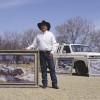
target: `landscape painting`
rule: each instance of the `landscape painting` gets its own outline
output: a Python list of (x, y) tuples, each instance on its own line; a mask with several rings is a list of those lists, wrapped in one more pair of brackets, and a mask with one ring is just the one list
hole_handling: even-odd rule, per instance
[(35, 53), (26, 53), (22, 54), (20, 53), (18, 54), (0, 54), (0, 84), (3, 85), (1, 84), (5, 85), (3, 84), (8, 85), (12, 84), (15, 85), (13, 84), (19, 85), (17, 84), (24, 85), (35, 85), (37, 83), (38, 79), (36, 79), (37, 75), (37, 73), (38, 73), (36, 69), (38, 68), (36, 68), (37, 66), (37, 61), (36, 57), (37, 58)]
[(90, 59), (89, 62), (89, 76), (100, 76), (100, 59)]
[(56, 62), (56, 73), (63, 73), (68, 74), (72, 74), (73, 60), (72, 58), (58, 58)]

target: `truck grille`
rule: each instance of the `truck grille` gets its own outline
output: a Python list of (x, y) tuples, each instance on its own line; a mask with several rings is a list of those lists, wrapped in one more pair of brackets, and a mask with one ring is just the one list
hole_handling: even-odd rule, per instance
[(89, 56), (89, 58), (99, 58), (100, 60), (100, 56), (96, 55), (91, 55), (93, 56)]

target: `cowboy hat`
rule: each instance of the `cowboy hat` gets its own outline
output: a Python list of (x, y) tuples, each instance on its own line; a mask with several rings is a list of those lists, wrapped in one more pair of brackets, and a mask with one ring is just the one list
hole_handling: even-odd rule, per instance
[(50, 26), (51, 27), (50, 23), (45, 21), (44, 19), (43, 21), (37, 24), (38, 27), (41, 31), (41, 25), (43, 25), (43, 24), (47, 26), (48, 29), (46, 30), (50, 30)]

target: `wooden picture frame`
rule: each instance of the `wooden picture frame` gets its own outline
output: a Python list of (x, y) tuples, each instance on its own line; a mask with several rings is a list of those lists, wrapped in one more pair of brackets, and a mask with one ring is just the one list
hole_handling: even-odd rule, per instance
[(72, 75), (73, 63), (74, 59), (73, 61), (73, 58), (61, 57), (60, 57), (56, 59), (56, 73), (61, 74), (65, 74)]
[(38, 69), (39, 71), (39, 55), (38, 51), (33, 51), (17, 50), (4, 50), (0, 51), (0, 87), (38, 87), (39, 85), (39, 80), (38, 76), (39, 72)]
[(100, 59), (88, 59), (89, 65), (88, 63), (89, 68), (88, 66), (89, 70), (89, 76), (100, 76)]

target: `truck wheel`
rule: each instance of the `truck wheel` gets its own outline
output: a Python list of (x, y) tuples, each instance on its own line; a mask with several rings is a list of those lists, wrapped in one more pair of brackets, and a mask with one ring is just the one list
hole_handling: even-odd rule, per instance
[(77, 75), (82, 76), (86, 76), (88, 72), (88, 68), (86, 66), (84, 62), (77, 62), (75, 65), (75, 70)]

